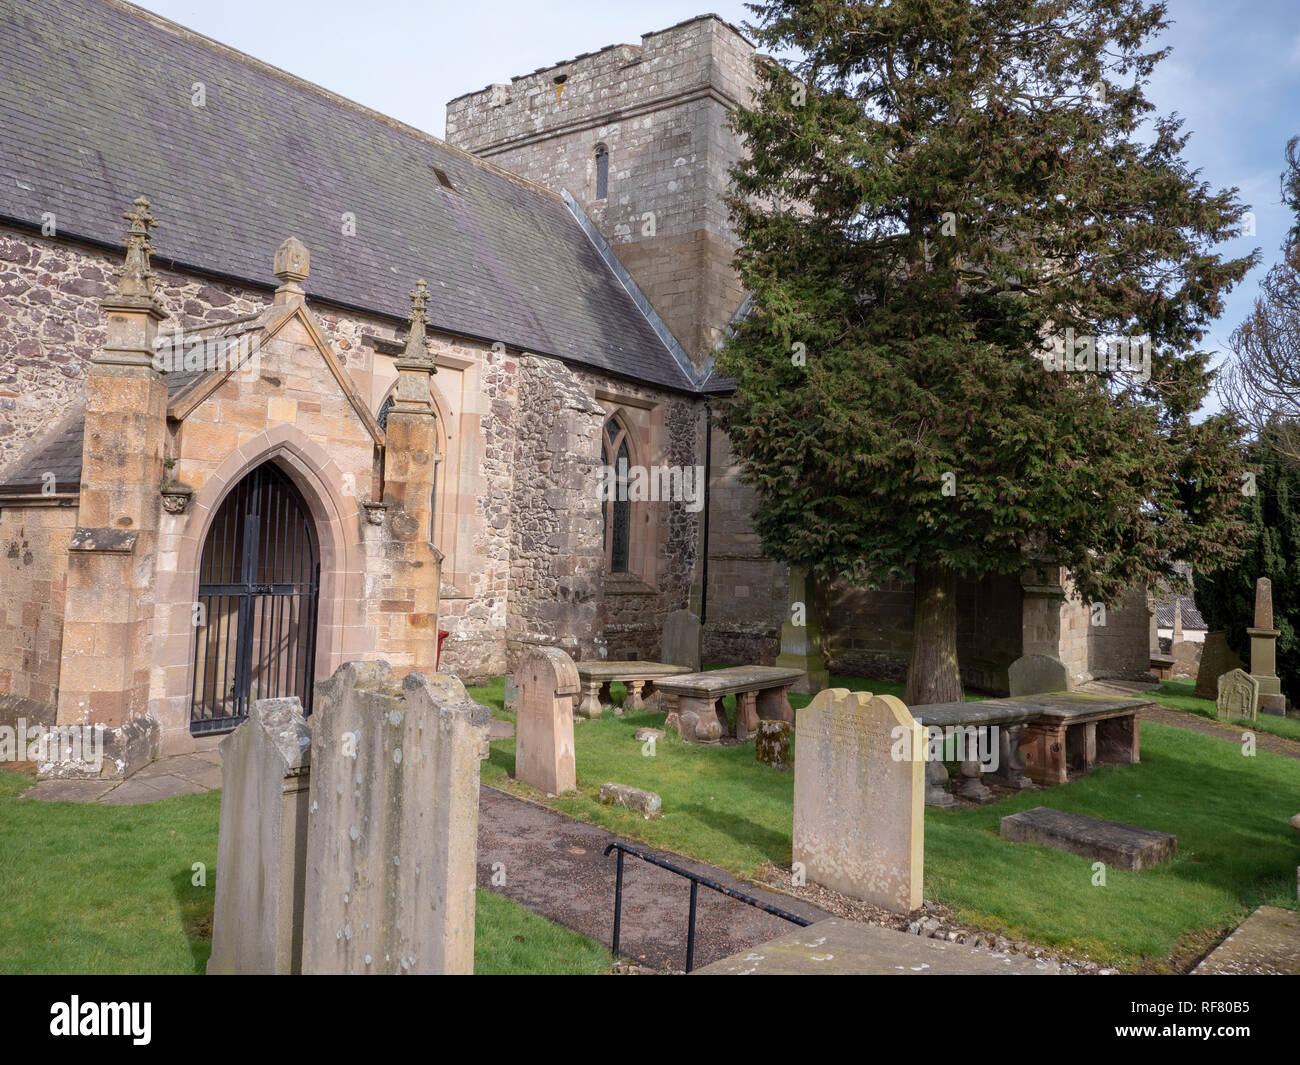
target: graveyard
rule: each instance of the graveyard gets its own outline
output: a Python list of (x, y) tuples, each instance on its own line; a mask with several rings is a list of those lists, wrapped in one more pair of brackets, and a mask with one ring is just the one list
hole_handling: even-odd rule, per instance
[[(1203, 0), (1186, 37), (1162, 0), (887, 0), (733, 3), (643, 32), (629, 6), (414, 5), (333, 24), (344, 53), (312, 35), (339, 12), (291, 1), (190, 29), (125, 0), (0, 0), (0, 897), (0, 975), (285, 976), (282, 1006), (321, 996), (303, 976), (1300, 975), (1300, 136), (1293, 133), (1300, 30), (1251, 19), (1231, 64), (1217, 50), (1231, 19)], [(1138, 1011), (1139, 981), (1090, 980), (1067, 1024), (1083, 1031)], [(1248, 106), (1187, 85), (1250, 55)], [(159, 1013), (187, 1025), (206, 981), (163, 984)], [(83, 1026), (74, 1001), (50, 1005), (49, 1036), (126, 1036)], [(1014, 1015), (1063, 1018), (1058, 986), (1039, 982)], [(968, 999), (990, 1023), (1007, 1015), (1004, 992), (982, 982)], [(368, 982), (337, 1024), (370, 1034), (373, 1022)], [(153, 1001), (86, 1004), (95, 1027)], [(488, 17), (491, 40), (463, 41), (458, 20)]]
[[(1118, 972), (1182, 973), (1258, 905), (1295, 908), (1295, 832), (1277, 813), (1275, 797), (1293, 785), (1296, 753), (1259, 752), (1246, 773), (1233, 738), (1145, 720), (1139, 764), (1102, 766), (1052, 789), (998, 789), (991, 801), (924, 808), (923, 892), (893, 913), (839, 898), (854, 919), (902, 931), (930, 919), (960, 930), (963, 941), (983, 937)], [(144, 804), (101, 807), (19, 800), (31, 779), (0, 770), (0, 873), (23, 903), (0, 914), (0, 972), (202, 972), (208, 966), (214, 931), (211, 880), (193, 883), (195, 862), (217, 874), (218, 791)], [(769, 900), (801, 895), (790, 876), (795, 773), (759, 763), (753, 742), (685, 743), (656, 706), (622, 709), (628, 693), (614, 684), (605, 711), (573, 728), (574, 785), (557, 795), (518, 782), (515, 737), (498, 735), (481, 764), (481, 783), (627, 839), (726, 871)], [(607, 945), (525, 910), (479, 868), (472, 972), (575, 974), (610, 972), (614, 963)], [(1149, 868), (1129, 872), (1112, 864), (1099, 888), (1086, 857), (1001, 838), (1001, 819), (1046, 805), (1055, 811), (1158, 829), (1177, 837), (1176, 855)], [(495, 732), (511, 732), (520, 715), (506, 709), (504, 677), (466, 694), (491, 712)], [(655, 816), (601, 800), (602, 785), (611, 781), (663, 797)], [(1168, 682), (1152, 697), (1194, 724), (1205, 719), (1174, 707), (1205, 703)], [(897, 697), (900, 685), (835, 676), (832, 687)], [(812, 697), (791, 694), (797, 722)], [(798, 766), (799, 744), (795, 736), (791, 761)], [(734, 720), (734, 698), (722, 703)]]

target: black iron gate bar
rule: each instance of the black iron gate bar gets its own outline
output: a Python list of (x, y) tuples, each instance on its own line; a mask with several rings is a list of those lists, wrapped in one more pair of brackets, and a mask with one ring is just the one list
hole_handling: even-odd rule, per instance
[(633, 846), (616, 841), (609, 844), (604, 851), (605, 858), (613, 851), (618, 850), (612, 951), (616, 958), (619, 952), (624, 865), (624, 853), (629, 854), (691, 880), (687, 950), (685, 973), (691, 973), (693, 964), (698, 885), (702, 885), (723, 895), (745, 903), (801, 927), (810, 926), (811, 921), (765, 903), (754, 897), (717, 883), (709, 878), (682, 868)]
[[(208, 609), (206, 623), (195, 628), (195, 664), (202, 639), (204, 647), (202, 676), (196, 675), (190, 729), (196, 733), (231, 729), (247, 714), (255, 683), (259, 699), (267, 693), (299, 694), (307, 714), (311, 709), (311, 676), (317, 636), (316, 604), (321, 573), (309, 517), (295, 489), (283, 475), (261, 466), (248, 475), (221, 507), (206, 539), (201, 565), (199, 600)], [(254, 681), (253, 642), (256, 634), (258, 650), (257, 677)], [(216, 519), (221, 519), (221, 540), (215, 543)]]

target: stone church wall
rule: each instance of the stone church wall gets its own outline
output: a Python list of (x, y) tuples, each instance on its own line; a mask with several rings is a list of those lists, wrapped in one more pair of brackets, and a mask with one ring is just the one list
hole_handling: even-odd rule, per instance
[(512, 669), (529, 645), (558, 646), (575, 659), (592, 658), (604, 619), (601, 587), (604, 559), (599, 492), (599, 443), (603, 412), (569, 370), (559, 361), (528, 356), (519, 360), (517, 427), (513, 455), (514, 484), (510, 497), (511, 566), (507, 620), (508, 668)]
[(68, 565), (67, 547), (78, 516), (76, 505), (23, 504), (13, 505), (0, 500), (0, 695), (12, 695), (51, 707), (56, 704), (63, 635), (65, 584)]

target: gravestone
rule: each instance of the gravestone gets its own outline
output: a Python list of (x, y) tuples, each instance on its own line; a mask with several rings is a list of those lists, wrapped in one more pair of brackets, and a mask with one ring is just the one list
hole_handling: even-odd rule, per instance
[(316, 687), (308, 832), (303, 972), (313, 974), (473, 973), (479, 762), (487, 753), (487, 732), (472, 723), (471, 702), (459, 681), (451, 676), (406, 675), (399, 689), (387, 662), (350, 662)]
[(1256, 720), (1260, 696), (1260, 684), (1256, 678), (1243, 670), (1237, 669), (1224, 674), (1218, 678), (1218, 689), (1216, 701), (1217, 716), (1229, 720)]
[(1195, 695), (1200, 698), (1215, 700), (1217, 695), (1219, 677), (1234, 669), (1246, 670), (1245, 663), (1228, 647), (1226, 631), (1207, 632), (1204, 643), (1196, 676)]
[(296, 974), (302, 971), (304, 896), (312, 735), (297, 697), (253, 701), (247, 719), (221, 741), (222, 789), (211, 952), (207, 974)]
[(1016, 660), (1008, 667), (1009, 697), (1069, 691), (1069, 672), (1061, 661), (1051, 656), (1040, 654), (1029, 654)]
[(515, 778), (549, 795), (557, 795), (576, 789), (576, 765), (574, 749), (574, 703), (581, 687), (576, 665), (567, 654), (555, 647), (532, 647), (521, 658), (515, 672), (517, 690), (516, 761)]
[(803, 865), (807, 880), (899, 913), (909, 913), (922, 903), (926, 733), (898, 698), (828, 688), (796, 715), (793, 845), (793, 862)]
[(661, 661), (666, 664), (686, 667), (694, 673), (701, 669), (702, 647), (702, 627), (699, 618), (689, 610), (677, 610), (668, 614), (663, 631)]
[(801, 567), (791, 567), (789, 573), (789, 606), (782, 626), (780, 647), (775, 666), (797, 669), (805, 673), (790, 688), (797, 693), (811, 695), (829, 687), (830, 681), (822, 646), (822, 632), (820, 622), (820, 596), (816, 581)]
[(1285, 717), (1286, 703), (1276, 671), (1276, 641), (1281, 632), (1273, 627), (1273, 613), (1271, 589), (1271, 581), (1267, 578), (1259, 578), (1256, 583), (1254, 626), (1246, 629), (1251, 641), (1251, 674), (1259, 683), (1258, 708), (1268, 714)]

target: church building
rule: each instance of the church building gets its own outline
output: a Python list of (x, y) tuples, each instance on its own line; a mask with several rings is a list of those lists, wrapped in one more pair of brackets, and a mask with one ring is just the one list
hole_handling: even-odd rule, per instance
[[(576, 658), (656, 658), (665, 615), (687, 607), (704, 619), (706, 660), (772, 662), (798, 598), (820, 619), (820, 653), (837, 672), (900, 676), (910, 649), (911, 587), (819, 588), (764, 557), (750, 520), (756, 501), (711, 414), (728, 394), (711, 356), (744, 302), (722, 193), (743, 148), (727, 117), (752, 98), (756, 51), (740, 31), (711, 14), (470, 93), (448, 103), (444, 142), (120, 0), (0, 1), (0, 719), (106, 727), (109, 775), (122, 775), (236, 726), (253, 699), (296, 694), (310, 708), (312, 685), (349, 659), (387, 659), (397, 674), (442, 669), (470, 682), (508, 672), (524, 646), (556, 645)], [(1150, 616), (1142, 588), (1097, 627), (1060, 568), (1031, 567), (1019, 578), (968, 579), (959, 589), (960, 649), (966, 682), (1005, 692), (1007, 664), (1026, 652), (1060, 656), (1076, 679), (1147, 672)]]

